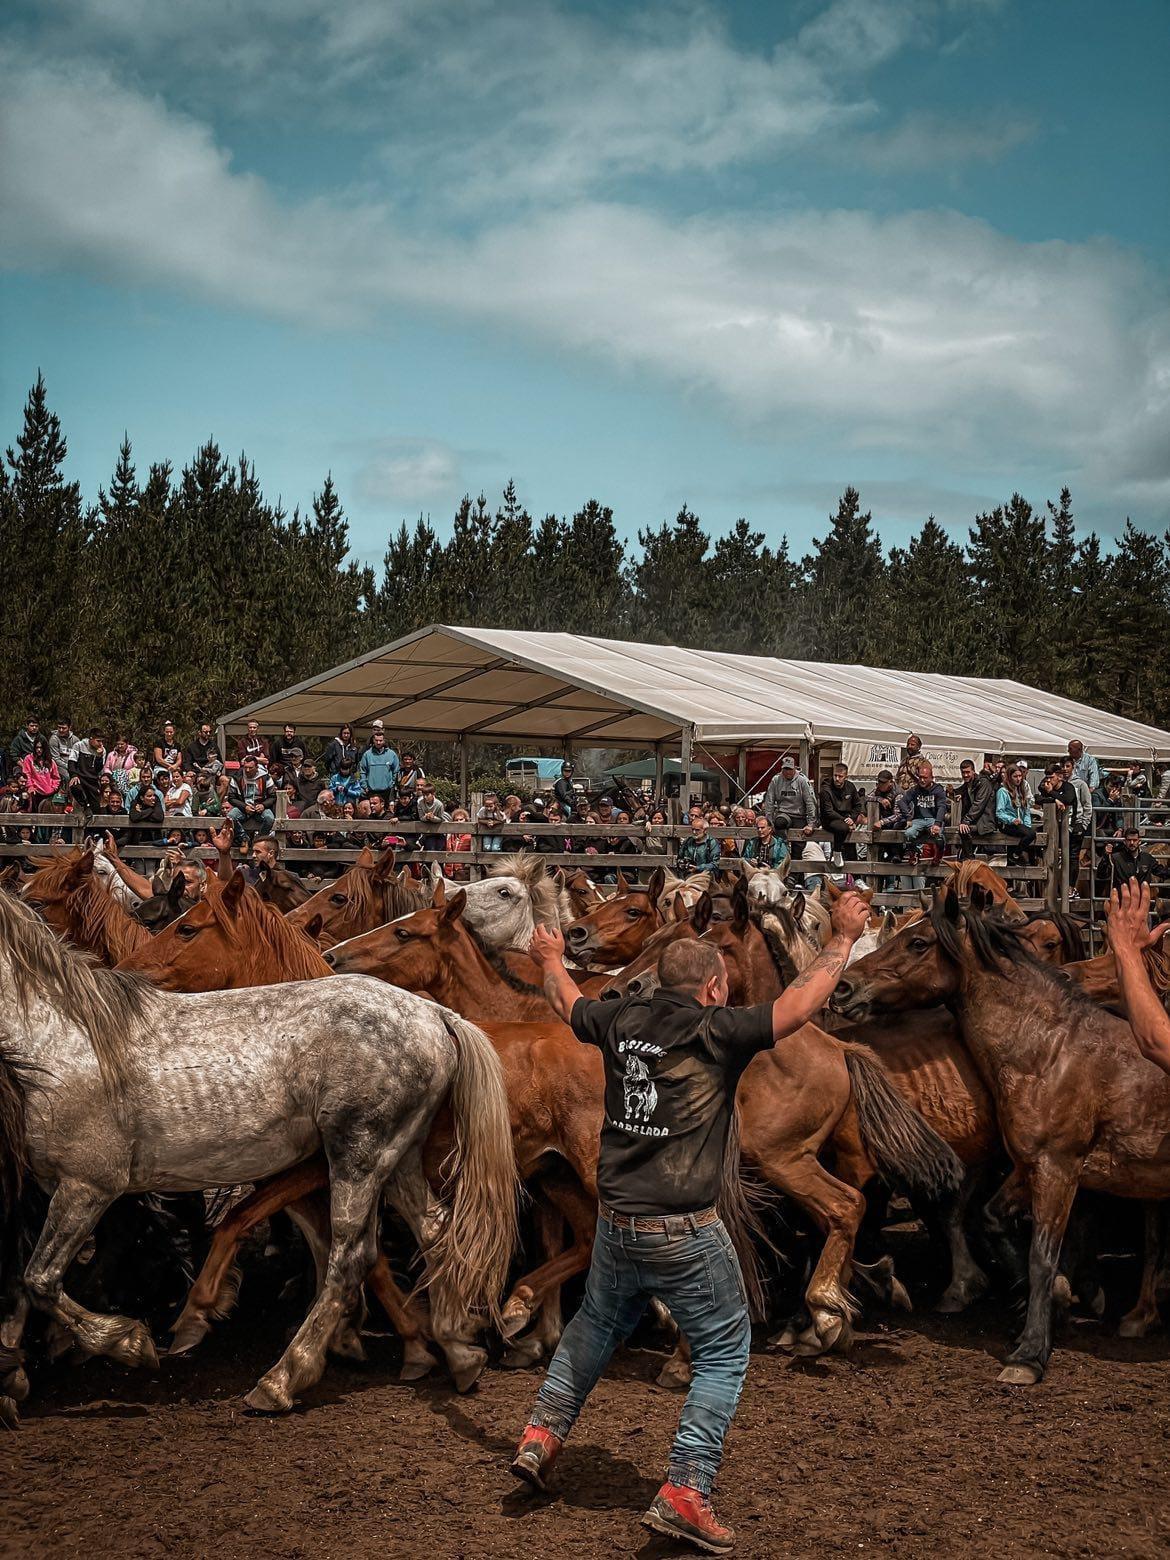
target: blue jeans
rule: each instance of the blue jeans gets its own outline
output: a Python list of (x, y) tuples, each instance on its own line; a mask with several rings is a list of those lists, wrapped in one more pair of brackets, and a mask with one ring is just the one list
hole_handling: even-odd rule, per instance
[[(919, 840), (932, 838), (931, 830), (934, 826), (933, 821), (927, 818), (915, 818), (905, 829), (904, 837), (907, 845), (916, 845)], [(912, 891), (925, 889), (927, 881), (925, 875), (914, 874), (902, 880), (902, 886)], [(942, 843), (941, 835), (938, 842)]]
[(243, 810), (237, 807), (233, 807), (228, 810), (227, 817), (233, 822), (237, 840), (245, 833), (256, 833), (271, 834), (275, 819), (272, 811), (266, 808), (259, 814), (245, 814)]
[(541, 1387), (529, 1424), (545, 1427), (565, 1439), (616, 1348), (631, 1334), (650, 1297), (663, 1301), (690, 1343), (693, 1375), (671, 1453), (668, 1480), (710, 1493), (722, 1456), (723, 1444), (742, 1390), (749, 1360), (750, 1324), (744, 1284), (733, 1245), (722, 1223), (688, 1229), (686, 1215), (677, 1217), (677, 1233), (647, 1234), (613, 1227), (599, 1216), (583, 1304), (566, 1328)]

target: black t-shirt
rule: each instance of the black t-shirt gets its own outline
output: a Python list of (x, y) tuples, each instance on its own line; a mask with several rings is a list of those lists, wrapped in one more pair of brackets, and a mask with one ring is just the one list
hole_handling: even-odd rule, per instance
[(725, 1148), (738, 1078), (755, 1054), (773, 1044), (771, 1003), (746, 1008), (704, 1007), (684, 994), (659, 989), (649, 1000), (632, 997), (617, 1001), (577, 1000), (569, 1019), (577, 1039), (601, 1048), (605, 1065), (605, 1118), (601, 1134), (598, 1176), (599, 1200), (614, 1211), (629, 1215), (696, 1212), (714, 1205), (719, 1194)]

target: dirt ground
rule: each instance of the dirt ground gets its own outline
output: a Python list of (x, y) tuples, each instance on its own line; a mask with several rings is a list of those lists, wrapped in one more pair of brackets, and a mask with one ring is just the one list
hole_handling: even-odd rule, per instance
[[(396, 1382), (397, 1344), (388, 1336), (371, 1337), (366, 1366), (333, 1364), (304, 1407), (286, 1419), (255, 1418), (242, 1411), (241, 1396), (276, 1354), (290, 1313), (248, 1315), (243, 1307), (190, 1360), (165, 1361), (158, 1375), (134, 1375), (101, 1361), (41, 1372), (20, 1430), (0, 1434), (0, 1555), (324, 1557), (379, 1554), (426, 1557), (668, 1555), (681, 1551), (643, 1530), (636, 1521), (657, 1487), (681, 1399), (652, 1385), (661, 1356), (648, 1347), (624, 1352), (595, 1394), (561, 1463), (555, 1496), (541, 1501), (518, 1491), (505, 1461), (535, 1393), (536, 1375), (492, 1369), (470, 1395), (459, 1399), (444, 1381), (410, 1386)], [(796, 1361), (759, 1351), (754, 1358), (721, 1478), (718, 1510), (739, 1532), (739, 1555), (1170, 1555), (1170, 1346), (1164, 1338), (1121, 1343), (1110, 1326), (1075, 1321), (1065, 1330), (1045, 1383), (1028, 1391), (997, 1386), (994, 1378), (1005, 1337), (1001, 1307), (960, 1318), (900, 1317), (896, 1325), (870, 1321), (850, 1360)]]

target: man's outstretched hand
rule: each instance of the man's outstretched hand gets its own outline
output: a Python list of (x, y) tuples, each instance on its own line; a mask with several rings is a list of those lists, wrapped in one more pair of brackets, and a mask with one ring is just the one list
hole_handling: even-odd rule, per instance
[(833, 907), (831, 917), (833, 931), (855, 941), (863, 934), (868, 924), (871, 912), (868, 902), (856, 891), (850, 890), (842, 894)]
[(559, 929), (542, 926), (537, 926), (531, 939), (528, 951), (531, 958), (543, 968), (563, 964), (565, 949), (564, 937)]
[(1164, 922), (1150, 931), (1149, 920), (1151, 897), (1149, 884), (1131, 879), (1111, 892), (1107, 909), (1107, 920), (1110, 944), (1115, 953), (1130, 951), (1139, 953), (1159, 945), (1170, 929), (1170, 922)]

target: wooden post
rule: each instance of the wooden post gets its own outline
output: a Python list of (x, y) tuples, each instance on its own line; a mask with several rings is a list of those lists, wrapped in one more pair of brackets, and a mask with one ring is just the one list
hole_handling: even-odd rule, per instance
[(738, 803), (742, 805), (746, 790), (747, 764), (747, 749), (741, 745), (737, 753), (737, 784), (739, 792)]
[(466, 733), (460, 735), (459, 742), (459, 793), (461, 806), (467, 809), (469, 802), (468, 784), (469, 780), (469, 743)]
[(690, 802), (690, 781), (692, 760), (693, 728), (686, 724), (681, 731), (681, 766), (682, 770), (679, 803), (680, 801), (680, 819), (688, 811)]
[(1058, 859), (1060, 829), (1057, 824), (1055, 803), (1044, 803), (1043, 809), (1045, 834), (1043, 861), (1045, 872), (1045, 901), (1049, 909), (1058, 910), (1060, 905), (1060, 893)]
[(1067, 809), (1060, 814), (1060, 877), (1059, 908), (1062, 913), (1067, 914), (1069, 910), (1070, 896), (1070, 876), (1071, 872), (1069, 826)]
[(816, 791), (816, 782), (814, 777), (809, 774), (810, 747), (807, 738), (802, 738), (799, 744), (799, 756), (798, 760), (800, 772), (806, 776)]
[(664, 769), (662, 743), (655, 743), (654, 748), (655, 771), (654, 778), (654, 801), (660, 804), (664, 801), (663, 792), (663, 777)]

